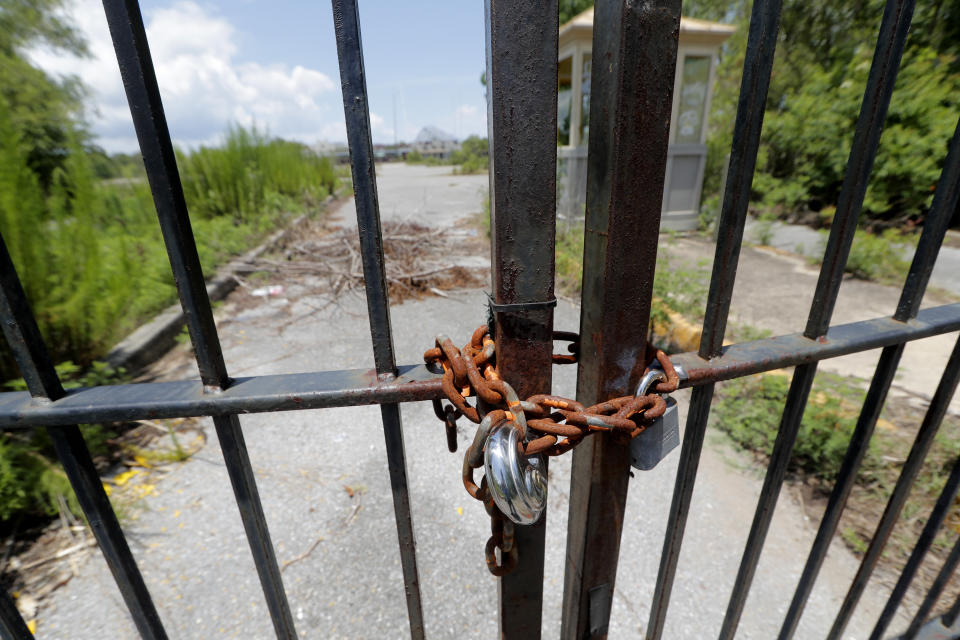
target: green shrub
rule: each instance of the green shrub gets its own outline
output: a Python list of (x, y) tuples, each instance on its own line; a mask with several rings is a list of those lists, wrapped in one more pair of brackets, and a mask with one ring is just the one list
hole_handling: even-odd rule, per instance
[[(837, 205), (873, 53), (876, 31), (883, 4), (880, 0), (853, 3), (789, 0), (783, 3), (780, 33), (767, 101), (750, 204), (786, 216), (804, 216)], [(906, 220), (921, 221), (927, 212), (960, 106), (960, 48), (956, 37), (960, 14), (950, 3), (933, 3), (917, 7), (888, 111), (863, 207), (863, 218), (898, 227)], [(730, 152), (744, 61), (751, 2), (733, 0), (729, 2), (684, 2), (684, 15), (734, 23), (738, 28), (721, 49), (709, 119), (704, 197), (721, 193), (724, 161)]]
[[(840, 377), (820, 374), (817, 378), (802, 420), (789, 468), (794, 471), (801, 471), (831, 481), (838, 471), (856, 422), (856, 413), (864, 393), (858, 388), (846, 385), (840, 393), (838, 389), (843, 383)], [(776, 439), (790, 381), (786, 375), (766, 374), (722, 383), (712, 414), (715, 426), (729, 435), (734, 442), (749, 450), (768, 456)], [(876, 468), (881, 462), (872, 446), (864, 463), (864, 469)]]
[(454, 165), (458, 165), (454, 172), (460, 174), (468, 174), (479, 173), (487, 171), (489, 166), (488, 147), (488, 139), (477, 136), (470, 136), (461, 144), (461, 148), (453, 153), (451, 159)]
[(317, 156), (302, 144), (269, 138), (255, 128), (230, 127), (221, 146), (213, 148), (202, 147), (193, 153), (178, 153), (178, 159), (189, 210), (194, 220), (227, 216), (238, 222), (262, 218), (264, 213), (297, 211), (319, 201), (335, 191), (337, 179), (329, 159)]
[[(918, 240), (917, 236), (905, 236), (893, 229), (889, 229), (880, 234), (873, 234), (863, 230), (857, 230), (845, 268), (846, 272), (858, 278), (889, 284), (902, 285), (910, 266), (910, 261), (903, 254), (910, 245), (915, 245)], [(820, 261), (825, 251), (828, 235), (828, 231), (822, 231), (821, 248), (815, 261)]]
[[(814, 479), (811, 485), (829, 491), (842, 463), (865, 396), (865, 382), (821, 371), (816, 375), (789, 464), (790, 471), (807, 480)], [(850, 547), (862, 553), (863, 540), (872, 535), (875, 521), (886, 504), (898, 480), (920, 424), (923, 411), (896, 404), (885, 407), (867, 448), (845, 516), (852, 518), (841, 523), (841, 535)], [(728, 435), (735, 444), (764, 458), (770, 455), (777, 435), (790, 381), (786, 376), (771, 373), (720, 383), (711, 414), (711, 425)], [(941, 492), (960, 453), (960, 422), (954, 416), (946, 416), (919, 472), (897, 528), (888, 546), (889, 555), (902, 564), (913, 547), (927, 516)], [(944, 555), (955, 540), (954, 525), (940, 531), (933, 546)], [(957, 522), (960, 512), (955, 503), (947, 522)]]
[[(54, 360), (87, 365), (141, 323), (176, 300), (176, 291), (160, 233), (151, 193), (142, 175), (108, 183), (96, 179), (89, 156), (75, 142), (60, 167), (53, 172), (48, 193), (28, 165), (23, 141), (0, 111), (0, 228)], [(308, 153), (302, 145), (269, 139), (254, 130), (230, 129), (222, 148), (205, 148), (179, 157), (186, 197), (200, 257), (206, 273), (252, 246), (282, 223), (286, 216), (311, 208), (336, 187), (337, 180), (330, 162)], [(19, 374), (6, 347), (0, 349), (0, 376), (6, 380)]]
[[(668, 311), (674, 311), (693, 321), (701, 320), (706, 300), (709, 274), (704, 262), (689, 266), (676, 265), (662, 245), (659, 251), (653, 286), (654, 299), (651, 309), (651, 319), (665, 323), (669, 322)], [(559, 224), (557, 230), (555, 259), (556, 263), (556, 290), (562, 294), (576, 296), (581, 293), (582, 281), (582, 267), (584, 244), (584, 228), (582, 224)]]
[[(0, 433), (0, 519), (7, 521), (11, 518), (22, 516), (52, 516), (58, 514), (61, 498), (72, 513), (80, 518), (82, 513), (72, 488), (61, 466), (57, 461), (53, 445), (45, 429), (11, 431)], [(108, 441), (116, 436), (115, 432), (102, 425), (80, 425), (80, 431), (93, 457), (106, 455), (108, 451)]]

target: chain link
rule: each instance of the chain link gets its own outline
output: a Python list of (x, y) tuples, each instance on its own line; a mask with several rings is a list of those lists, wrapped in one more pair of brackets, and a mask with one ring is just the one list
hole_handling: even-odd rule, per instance
[[(541, 393), (521, 401), (510, 385), (499, 378), (495, 368), (496, 346), (486, 326), (480, 326), (462, 349), (458, 349), (447, 335), (437, 335), (435, 346), (424, 353), (426, 364), (438, 364), (443, 368), (442, 388), (450, 404), (444, 406), (441, 400), (433, 400), (435, 415), (445, 423), (448, 447), (452, 453), (457, 449), (457, 419), (462, 416), (479, 425), (473, 439), (464, 456), (462, 476), (464, 487), (472, 497), (482, 502), (491, 518), (491, 535), (485, 546), (486, 563), (492, 575), (501, 576), (510, 573), (518, 561), (518, 550), (514, 542), (514, 524), (500, 512), (488, 490), (485, 476), (477, 485), (473, 477), (474, 470), (483, 466), (483, 451), (490, 433), (504, 422), (512, 422), (519, 433), (518, 452), (525, 456), (540, 454), (556, 456), (571, 450), (591, 433), (606, 432), (626, 444), (666, 411), (666, 403), (659, 394), (674, 392), (680, 380), (666, 353), (648, 346), (646, 361), (652, 365), (655, 360), (664, 371), (667, 379), (654, 385), (648, 394), (640, 396), (623, 396), (587, 407), (572, 399)], [(555, 331), (553, 340), (569, 342), (567, 354), (553, 354), (552, 361), (556, 364), (574, 364), (579, 358), (579, 337), (577, 333)], [(480, 401), (473, 407), (466, 399), (472, 396)], [(482, 416), (480, 406), (490, 407)]]

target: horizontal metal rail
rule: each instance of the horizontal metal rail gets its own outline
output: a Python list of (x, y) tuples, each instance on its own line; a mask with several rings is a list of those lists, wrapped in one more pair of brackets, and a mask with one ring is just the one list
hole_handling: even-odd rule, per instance
[[(397, 377), (379, 381), (374, 369), (362, 369), (235, 378), (229, 388), (217, 393), (204, 393), (201, 384), (194, 380), (105, 386), (68, 390), (62, 399), (52, 402), (33, 399), (27, 392), (0, 393), (0, 428), (13, 428), (197, 416), (213, 416), (421, 401), (445, 397), (441, 388), (441, 375), (424, 365), (400, 365)], [(832, 327), (824, 338), (813, 340), (798, 333), (728, 346), (719, 357), (706, 361), (693, 352), (674, 355), (671, 360), (684, 368), (690, 378), (680, 385), (686, 387), (726, 380), (780, 368), (795, 366), (953, 332), (960, 330), (960, 302), (921, 310), (914, 320), (902, 322), (886, 317)]]

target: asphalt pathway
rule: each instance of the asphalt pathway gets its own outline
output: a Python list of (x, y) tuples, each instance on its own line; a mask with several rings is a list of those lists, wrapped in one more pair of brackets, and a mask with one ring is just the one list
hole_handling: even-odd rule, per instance
[[(350, 408), (243, 416), (243, 428), (298, 630), (304, 638), (401, 638), (409, 636), (386, 459), (377, 407)], [(125, 529), (171, 638), (271, 638), (272, 630), (217, 443), (208, 424), (209, 445), (161, 479)], [(439, 638), (493, 638), (497, 633), (495, 614), (497, 583), (485, 570), (482, 550), (490, 526), (483, 508), (465, 493), (460, 482), (461, 455), (473, 433), (470, 424), (461, 425), (459, 454), (447, 453), (443, 431), (428, 403), (403, 405), (404, 430), (428, 637)], [(763, 479), (749, 461), (712, 434), (703, 454), (666, 630), (666, 638), (714, 637), (722, 619)], [(291, 281), (281, 296), (265, 297), (256, 306), (226, 301), (219, 322), (227, 363), (234, 376), (373, 366), (364, 300), (350, 295), (336, 305)], [(651, 472), (637, 472), (631, 482), (610, 631), (611, 638), (639, 638), (647, 621), (678, 459), (676, 451)], [(751, 639), (775, 638), (816, 530), (789, 487), (781, 497), (737, 637)], [(54, 594), (39, 616), (38, 638), (135, 638), (134, 628), (102, 558), (93, 553), (79, 576)], [(380, 199), (384, 216), (448, 225), (479, 210), (486, 176), (451, 176), (448, 169), (389, 165), (380, 169)], [(464, 342), (485, 317), (483, 292), (469, 290), (392, 307), (398, 361), (418, 362), (438, 331)], [(559, 635), (570, 456), (551, 462), (545, 581), (544, 638)], [(822, 638), (829, 627), (858, 564), (841, 542), (834, 543), (795, 638)], [(890, 587), (874, 579), (844, 637), (865, 639)], [(754, 251), (745, 250), (734, 310), (748, 319), (759, 319), (738, 305), (753, 280), (775, 282), (768, 271), (782, 261), (754, 262)], [(555, 393), (574, 395), (575, 367), (555, 368)], [(167, 360), (170, 377), (196, 376), (196, 368), (180, 352)], [(792, 317), (768, 298), (769, 315), (793, 332), (806, 314)], [(578, 325), (579, 309), (561, 302), (555, 326), (572, 329)], [(677, 393), (683, 423), (690, 392)], [(695, 243), (685, 249), (694, 256), (713, 252)], [(877, 302), (884, 310), (857, 309), (869, 318), (891, 310)], [(349, 202), (340, 212), (346, 222), (352, 217)], [(907, 619), (901, 614), (891, 628), (903, 628)], [(797, 274), (796, 268), (781, 266), (782, 275)]]

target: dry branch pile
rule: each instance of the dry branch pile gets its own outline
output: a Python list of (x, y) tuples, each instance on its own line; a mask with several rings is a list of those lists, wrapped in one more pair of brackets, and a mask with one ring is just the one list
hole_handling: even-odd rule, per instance
[[(430, 295), (443, 295), (444, 290), (483, 286), (486, 282), (486, 270), (458, 266), (451, 262), (451, 254), (462, 254), (465, 241), (469, 245), (480, 245), (459, 231), (447, 229), (435, 229), (412, 222), (391, 222), (383, 223), (382, 231), (387, 280), (391, 302), (398, 302), (410, 298), (418, 299)], [(362, 260), (357, 231), (351, 228), (329, 228), (322, 226), (313, 226), (297, 237), (288, 241), (280, 256), (264, 257), (247, 266), (252, 271), (268, 271), (319, 276), (334, 296), (353, 291), (363, 291), (364, 284)]]

